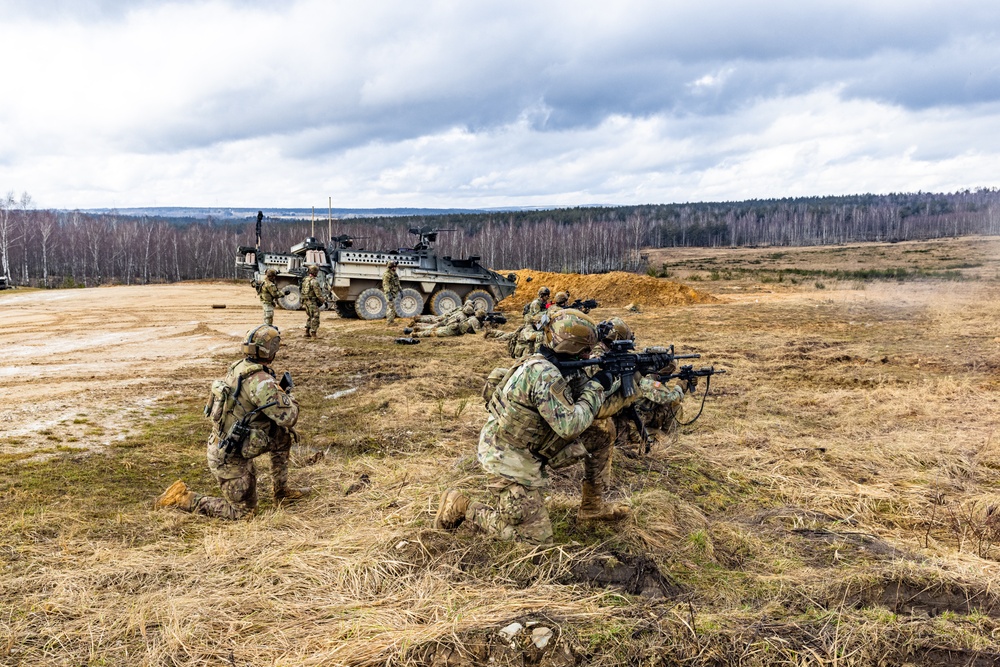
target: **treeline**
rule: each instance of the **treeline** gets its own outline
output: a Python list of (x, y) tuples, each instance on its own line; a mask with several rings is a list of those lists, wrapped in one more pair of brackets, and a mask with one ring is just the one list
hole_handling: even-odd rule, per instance
[[(1000, 235), (1000, 189), (983, 189), (945, 194), (922, 193), (746, 201), (742, 202), (581, 208), (403, 217), (380, 217), (322, 221), (265, 220), (261, 248), (284, 252), (308, 235), (323, 239), (344, 234), (355, 237), (355, 248), (384, 249), (413, 247), (418, 238), (408, 233), (409, 228), (449, 229), (438, 234), (437, 252), (455, 257), (480, 256), (485, 265), (498, 269), (530, 268), (539, 270), (590, 273), (614, 270), (638, 271), (646, 269), (641, 250), (647, 247), (707, 246), (791, 246), (924, 239), (975, 234)], [(35, 209), (27, 192), (16, 198), (12, 192), (0, 199), (0, 270), (11, 282), (23, 285), (63, 286), (165, 282), (195, 279), (239, 278), (233, 264), (238, 245), (255, 245), (254, 221), (185, 220)]]

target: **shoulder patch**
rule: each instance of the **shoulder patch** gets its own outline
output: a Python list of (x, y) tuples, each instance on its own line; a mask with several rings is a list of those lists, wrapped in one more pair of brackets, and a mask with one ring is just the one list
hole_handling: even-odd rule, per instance
[(280, 407), (287, 407), (291, 406), (291, 400), (287, 394), (283, 392), (279, 392), (278, 397), (277, 396)]

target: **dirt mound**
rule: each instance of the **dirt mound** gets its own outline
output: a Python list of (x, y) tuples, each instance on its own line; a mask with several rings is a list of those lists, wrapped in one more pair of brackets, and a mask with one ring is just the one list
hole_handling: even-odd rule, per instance
[(687, 304), (716, 302), (717, 298), (672, 281), (624, 272), (613, 272), (602, 274), (575, 274), (542, 272), (525, 269), (513, 272), (519, 277), (516, 292), (502, 301), (502, 308), (509, 311), (520, 311), (524, 305), (536, 297), (538, 289), (543, 286), (549, 287), (553, 298), (558, 291), (570, 290), (571, 299), (595, 299), (604, 307), (623, 307), (631, 303), (647, 307), (657, 307)]

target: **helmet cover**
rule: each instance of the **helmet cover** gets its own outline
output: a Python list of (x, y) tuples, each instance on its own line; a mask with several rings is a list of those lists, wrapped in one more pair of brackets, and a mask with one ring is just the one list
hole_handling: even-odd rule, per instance
[(596, 325), (592, 319), (577, 309), (564, 309), (552, 316), (550, 321), (544, 327), (545, 344), (557, 353), (573, 355), (589, 352), (598, 341)]
[(280, 333), (277, 328), (270, 325), (261, 325), (248, 331), (242, 342), (242, 352), (249, 358), (267, 362), (273, 360), (280, 346)]

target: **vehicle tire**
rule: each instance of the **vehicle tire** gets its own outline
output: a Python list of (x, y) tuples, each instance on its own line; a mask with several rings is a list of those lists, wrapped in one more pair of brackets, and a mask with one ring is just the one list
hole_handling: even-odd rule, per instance
[(356, 311), (354, 302), (346, 301), (336, 301), (334, 303), (338, 316), (342, 318), (357, 318), (358, 316)]
[(462, 299), (456, 292), (446, 289), (442, 289), (431, 296), (431, 312), (435, 315), (444, 315), (462, 306)]
[(466, 296), (466, 302), (470, 301), (474, 303), (477, 309), (481, 307), (485, 309), (488, 312), (492, 312), (495, 304), (493, 296), (484, 290), (474, 290)]
[(368, 320), (373, 320), (385, 318), (387, 301), (384, 292), (378, 288), (373, 287), (365, 290), (360, 294), (355, 304), (355, 309), (358, 316), (363, 319)]
[(422, 313), (424, 305), (424, 300), (421, 294), (416, 289), (408, 288), (404, 288), (395, 303), (396, 313), (399, 317), (408, 318), (417, 317)]
[(288, 290), (287, 294), (285, 294), (278, 299), (278, 303), (284, 310), (299, 310), (302, 306), (301, 292), (297, 285), (288, 285), (287, 287), (279, 288), (281, 291)]

